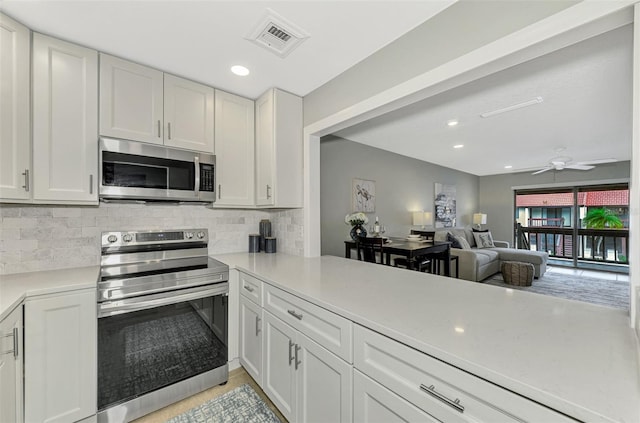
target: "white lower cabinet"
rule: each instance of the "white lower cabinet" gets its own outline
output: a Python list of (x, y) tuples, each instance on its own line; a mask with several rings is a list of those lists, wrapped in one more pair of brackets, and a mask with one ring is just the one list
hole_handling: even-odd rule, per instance
[(423, 353), (363, 327), (356, 325), (354, 329), (354, 367), (360, 371), (438, 420), (445, 422), (485, 422), (489, 423), (526, 421), (563, 423), (576, 421), (550, 409), (481, 379)]
[(24, 386), (25, 422), (75, 422), (97, 414), (97, 337), (96, 294), (94, 289), (76, 292), (50, 296), (29, 298), (25, 303), (25, 322), (24, 326), (25, 348)]
[(19, 423), (23, 422), (23, 375), (24, 355), (22, 349), (23, 344), (22, 341), (23, 311), (22, 306), (19, 306), (0, 322), (0, 422), (12, 422)]
[(262, 356), (262, 343), (263, 335), (262, 308), (241, 294), (240, 299), (240, 363), (257, 383), (262, 387)]
[(374, 381), (357, 370), (354, 369), (354, 422), (359, 423), (391, 423), (414, 422), (439, 422), (439, 421)]
[(264, 310), (264, 327), (263, 350), (264, 354), (263, 389), (289, 422), (352, 422), (352, 366), (268, 312)]

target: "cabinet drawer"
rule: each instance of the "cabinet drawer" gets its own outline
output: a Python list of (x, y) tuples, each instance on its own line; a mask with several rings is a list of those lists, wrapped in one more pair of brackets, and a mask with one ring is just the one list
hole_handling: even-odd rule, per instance
[(256, 278), (240, 271), (239, 275), (240, 287), (240, 291), (242, 295), (250, 299), (255, 303), (260, 306), (262, 306), (263, 296), (263, 282)]
[(354, 332), (354, 366), (367, 375), (439, 420), (449, 422), (547, 422), (552, 421), (556, 423), (575, 421), (552, 410), (483, 380), (370, 330), (356, 325)]
[(264, 308), (276, 316), (349, 363), (352, 363), (352, 322), (298, 297), (292, 295), (265, 283)]
[(438, 423), (439, 421), (407, 401), (401, 398), (381, 385), (354, 369), (354, 423), (390, 423), (415, 422)]

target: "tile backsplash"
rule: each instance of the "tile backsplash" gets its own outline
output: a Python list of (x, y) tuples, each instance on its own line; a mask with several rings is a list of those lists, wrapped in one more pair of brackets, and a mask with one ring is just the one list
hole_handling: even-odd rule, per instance
[(99, 207), (83, 206), (56, 206), (0, 205), (0, 274), (6, 274), (100, 264), (100, 232), (111, 230), (130, 230), (208, 228), (210, 237), (209, 254), (248, 251), (248, 233), (258, 233), (258, 224), (261, 219), (271, 219), (273, 236), (277, 237), (277, 251), (295, 255), (303, 255), (303, 209), (269, 211), (265, 210), (244, 210), (212, 209), (202, 205), (157, 205), (110, 203), (100, 203)]

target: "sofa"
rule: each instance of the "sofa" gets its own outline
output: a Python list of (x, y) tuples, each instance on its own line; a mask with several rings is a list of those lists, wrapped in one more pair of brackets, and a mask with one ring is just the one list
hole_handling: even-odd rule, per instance
[(509, 242), (493, 240), (494, 247), (478, 248), (471, 228), (444, 228), (435, 230), (434, 241), (447, 241), (449, 232), (454, 237), (464, 238), (471, 248), (452, 248), (451, 254), (458, 257), (459, 274), (457, 278), (479, 282), (499, 272), (501, 263), (505, 261), (512, 261), (530, 263), (534, 265), (534, 277), (538, 278), (545, 274), (548, 257), (548, 253), (536, 251), (509, 248)]

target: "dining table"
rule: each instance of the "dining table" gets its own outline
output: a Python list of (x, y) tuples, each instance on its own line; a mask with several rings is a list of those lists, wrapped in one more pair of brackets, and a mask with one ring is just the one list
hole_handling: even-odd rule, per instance
[[(407, 268), (413, 270), (416, 268), (416, 259), (419, 257), (426, 257), (435, 260), (441, 260), (444, 266), (444, 276), (451, 276), (450, 266), (451, 260), (451, 242), (442, 241), (411, 240), (401, 237), (387, 237), (382, 245), (383, 263), (386, 265), (391, 265), (391, 255), (404, 256), (407, 260)], [(351, 251), (357, 248), (357, 242), (353, 240), (345, 240), (345, 258), (351, 259)]]

